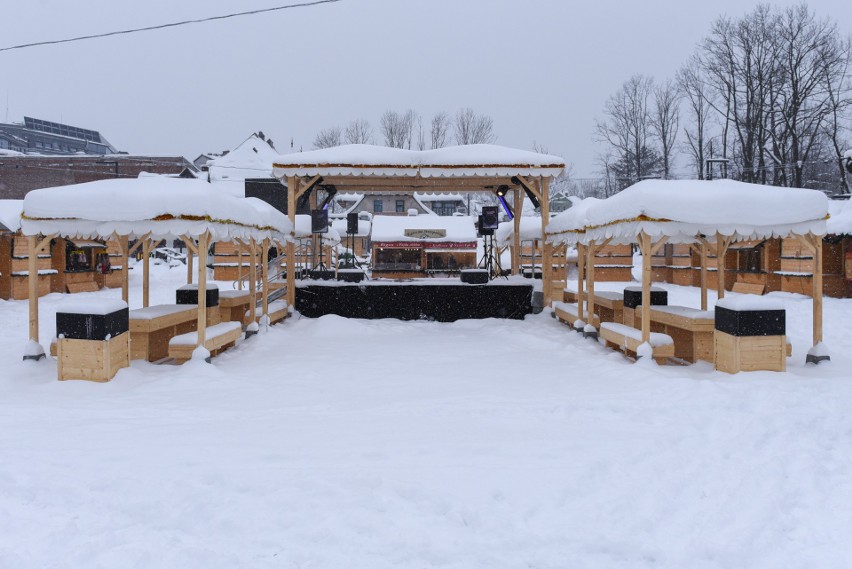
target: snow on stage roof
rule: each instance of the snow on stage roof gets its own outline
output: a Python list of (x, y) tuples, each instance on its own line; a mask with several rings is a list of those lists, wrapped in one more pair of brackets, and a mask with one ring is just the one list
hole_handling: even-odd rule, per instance
[[(371, 240), (375, 243), (380, 242), (396, 242), (403, 241), (420, 242), (424, 241), (435, 242), (475, 242), (477, 238), (473, 217), (465, 216), (447, 216), (429, 215), (407, 216), (376, 215), (373, 219)], [(446, 235), (425, 238), (420, 235), (405, 236), (406, 230), (413, 232), (420, 230), (428, 231), (443, 230)]]
[(147, 176), (133, 179), (112, 179), (58, 187), (34, 190), (28, 193), (23, 202), (22, 230), (25, 235), (35, 234), (106, 238), (113, 234), (141, 237), (150, 232), (152, 238), (176, 238), (182, 235), (197, 236), (209, 230), (214, 240), (230, 240), (234, 238), (288, 240), (292, 228), (288, 217), (260, 199), (236, 197), (218, 185), (199, 180)]
[(829, 204), (829, 209), (830, 217), (827, 222), (827, 233), (839, 235), (852, 235), (852, 200), (832, 200)]
[(786, 236), (792, 234), (825, 234), (829, 200), (823, 193), (813, 190), (766, 186), (726, 180), (708, 181), (648, 180), (640, 182), (605, 200), (591, 198), (583, 200), (550, 221), (547, 230), (548, 240), (571, 243), (585, 243), (612, 238), (613, 243), (631, 243), (641, 231), (653, 236), (668, 236), (671, 243), (694, 242), (698, 234), (713, 235), (717, 232), (740, 240)]
[(450, 147), (432, 150), (417, 151), (370, 145), (346, 145), (301, 153), (282, 155), (275, 159), (273, 167), (274, 176), (281, 178), (292, 176), (342, 176), (452, 177), (518, 176), (556, 176), (565, 168), (564, 160), (560, 157), (493, 145), (482, 144)]

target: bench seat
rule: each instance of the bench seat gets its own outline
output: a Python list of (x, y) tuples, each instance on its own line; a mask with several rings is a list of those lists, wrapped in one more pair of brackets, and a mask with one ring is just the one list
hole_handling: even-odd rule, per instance
[[(553, 313), (558, 320), (574, 328), (575, 323), (579, 318), (579, 307), (578, 303), (554, 302), (552, 304)], [(587, 308), (586, 304), (583, 316), (588, 317)], [(596, 322), (599, 322), (599, 317), (595, 315)]]
[(131, 344), (131, 360), (143, 359), (149, 361), (157, 361), (168, 357), (168, 343), (172, 337), (196, 330), (197, 326), (197, 305), (177, 304), (166, 304), (131, 310), (129, 314), (129, 325)]
[[(279, 299), (268, 304), (268, 312), (270, 320), (270, 324), (275, 324), (289, 317), (288, 303), (283, 299)], [(257, 308), (255, 315), (258, 322), (262, 316), (261, 308)], [(250, 311), (246, 311), (245, 316), (246, 321), (250, 321), (251, 316)]]
[[(223, 322), (206, 328), (204, 346), (213, 356), (234, 345), (242, 335), (242, 325), (238, 322)], [(197, 331), (173, 337), (169, 342), (169, 357), (174, 358), (179, 364), (189, 360), (198, 343), (198, 335)]]
[[(636, 355), (639, 347), (642, 343), (642, 331), (622, 324), (610, 322), (605, 322), (600, 325), (599, 337), (604, 339), (611, 346)], [(667, 358), (674, 357), (675, 351), (674, 341), (670, 336), (660, 333), (651, 333), (649, 340), (653, 353), (652, 357), (660, 363)]]
[(763, 295), (765, 292), (765, 284), (754, 283), (736, 282), (732, 288), (732, 292), (739, 293), (748, 294)]

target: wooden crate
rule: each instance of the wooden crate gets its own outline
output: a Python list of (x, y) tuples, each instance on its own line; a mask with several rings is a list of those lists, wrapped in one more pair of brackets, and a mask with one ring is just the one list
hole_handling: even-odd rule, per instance
[(741, 371), (785, 371), (787, 352), (786, 336), (734, 336), (715, 329), (714, 334), (714, 365), (717, 370), (729, 373), (737, 373)]
[(124, 333), (107, 340), (84, 340), (61, 338), (57, 341), (58, 380), (69, 380), (74, 379), (101, 382), (110, 381), (120, 368), (129, 367), (130, 357), (130, 333)]

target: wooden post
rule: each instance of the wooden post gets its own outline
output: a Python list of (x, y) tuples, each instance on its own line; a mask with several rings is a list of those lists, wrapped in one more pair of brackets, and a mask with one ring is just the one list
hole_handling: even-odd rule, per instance
[(641, 320), (642, 342), (649, 342), (650, 338), (650, 322), (651, 284), (651, 264), (652, 260), (651, 241), (650, 236), (643, 231), (639, 234), (638, 239), (640, 251), (642, 255), (642, 303)]
[(151, 240), (145, 240), (142, 246), (143, 256), (143, 307), (149, 307), (149, 279), (150, 259), (149, 259), (153, 243)]
[(187, 244), (186, 262), (187, 268), (187, 284), (192, 284), (193, 280), (193, 256), (194, 258), (193, 250), (189, 246), (188, 239), (185, 239), (185, 243)]
[(813, 294), (813, 342), (814, 346), (823, 341), (823, 241), (821, 236), (810, 234), (813, 241), (814, 251)]
[(706, 311), (708, 308), (707, 275), (707, 245), (706, 240), (702, 239), (700, 242), (699, 250), (700, 258), (700, 277), (701, 299), (701, 310)]
[(586, 249), (587, 254), (586, 282), (588, 314), (588, 323), (595, 327), (594, 319), (595, 309), (594, 311), (595, 275), (595, 266), (594, 259), (596, 252), (595, 240), (590, 241)]
[(257, 265), (257, 245), (255, 239), (251, 237), (249, 250), (250, 256), (249, 280), (250, 314), (250, 323), (257, 323), (256, 313)]
[(129, 266), (128, 268), (129, 260), (129, 239), (128, 235), (124, 235), (120, 236), (117, 236), (119, 242), (122, 255), (122, 267), (121, 271), (122, 283), (122, 300), (129, 305)]
[(242, 272), (243, 264), (242, 266), (243, 249), (242, 244), (238, 243), (237, 244), (238, 267), (237, 274), (237, 284), (238, 290), (243, 290)]
[(731, 237), (724, 237), (721, 233), (717, 232), (716, 235), (716, 250), (717, 272), (717, 298), (720, 299), (724, 298), (725, 292), (725, 258), (732, 239)]
[(294, 176), (288, 177), (288, 216), (292, 225), (291, 240), (287, 242), (286, 251), (287, 259), (286, 272), (287, 302), (290, 307), (295, 307), (295, 258), (296, 254), (295, 247), (295, 235), (296, 197), (299, 187), (298, 179)]
[(540, 207), (543, 245), (542, 250), (542, 279), (544, 302), (544, 306), (547, 307), (551, 305), (553, 274), (553, 246), (547, 239), (546, 231), (549, 223), (549, 178), (539, 178), (536, 182), (539, 191), (540, 199)]
[(39, 302), (37, 257), (38, 259), (37, 242), (37, 236), (27, 236), (28, 252), (28, 288), (29, 310), (29, 339), (39, 344), (38, 303)]
[(207, 322), (206, 315), (206, 300), (207, 276), (206, 272), (207, 256), (209, 245), (209, 233), (206, 231), (199, 236), (197, 249), (199, 258), (198, 267), (198, 296), (197, 335), (198, 342), (196, 346), (203, 346), (206, 341), (206, 326)]
[(586, 257), (586, 247), (578, 242), (577, 244), (578, 258), (578, 289), (577, 293), (578, 309), (578, 320), (584, 320), (584, 305), (585, 301), (584, 294), (584, 286)]
[(269, 238), (265, 238), (262, 243), (262, 308), (263, 320), (265, 324), (269, 325), (268, 296), (269, 283), (268, 272), (268, 263), (267, 259), (270, 248), (270, 242)]
[(511, 248), (512, 252), (512, 275), (517, 275), (521, 274), (521, 251), (520, 228), (522, 206), (519, 203), (521, 194), (519, 189), (513, 189), (513, 196), (514, 217), (512, 221), (514, 229)]

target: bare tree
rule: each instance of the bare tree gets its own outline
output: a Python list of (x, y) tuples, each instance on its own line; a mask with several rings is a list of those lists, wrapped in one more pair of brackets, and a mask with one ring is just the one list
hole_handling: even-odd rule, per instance
[(340, 127), (336, 126), (320, 130), (318, 134), (317, 134), (313, 143), (315, 149), (320, 149), (327, 148), (341, 145), (342, 141), (342, 132)]
[(710, 94), (701, 71), (700, 62), (697, 57), (693, 56), (678, 73), (678, 80), (681, 92), (686, 102), (687, 111), (691, 120), (689, 125), (683, 129), (686, 140), (684, 146), (694, 165), (698, 179), (704, 180), (704, 167), (708, 142), (707, 125), (711, 109), (708, 102)]
[(612, 155), (602, 161), (610, 171), (607, 177), (617, 181), (618, 190), (644, 178), (658, 174), (660, 158), (658, 152), (650, 145), (652, 118), (649, 103), (653, 90), (653, 81), (649, 76), (635, 75), (623, 84), (621, 88), (606, 101), (604, 111), (605, 119), (597, 122), (596, 128), (598, 140), (607, 144)]
[(449, 115), (445, 112), (441, 111), (432, 118), (431, 125), (431, 148), (434, 149), (441, 148), (446, 146), (450, 125), (450, 120)]
[(417, 149), (422, 151), (426, 149), (426, 144), (425, 133), (423, 127), (423, 120), (422, 116), (417, 116), (417, 132), (418, 130), (417, 139)]
[(344, 139), (347, 144), (372, 144), (373, 131), (369, 121), (362, 119), (357, 119), (352, 121), (351, 121), (344, 131)]
[(405, 140), (404, 144), (406, 148), (411, 149), (414, 136), (414, 130), (419, 117), (415, 111), (409, 108), (402, 116), (403, 127), (405, 131)]
[(654, 88), (654, 106), (650, 122), (651, 129), (658, 141), (662, 160), (662, 170), (663, 178), (668, 180), (671, 176), (672, 160), (673, 152), (678, 133), (680, 117), (680, 90), (676, 81), (668, 80), (664, 84), (658, 85)]
[(385, 139), (385, 145), (396, 148), (403, 148), (410, 147), (413, 127), (414, 112), (410, 110), (402, 114), (395, 111), (388, 110), (382, 115), (380, 123), (381, 131)]
[(458, 111), (455, 120), (455, 136), (457, 144), (461, 145), (484, 144), (492, 143), (496, 138), (493, 132), (493, 120), (488, 115), (479, 115), (471, 108), (466, 108)]

